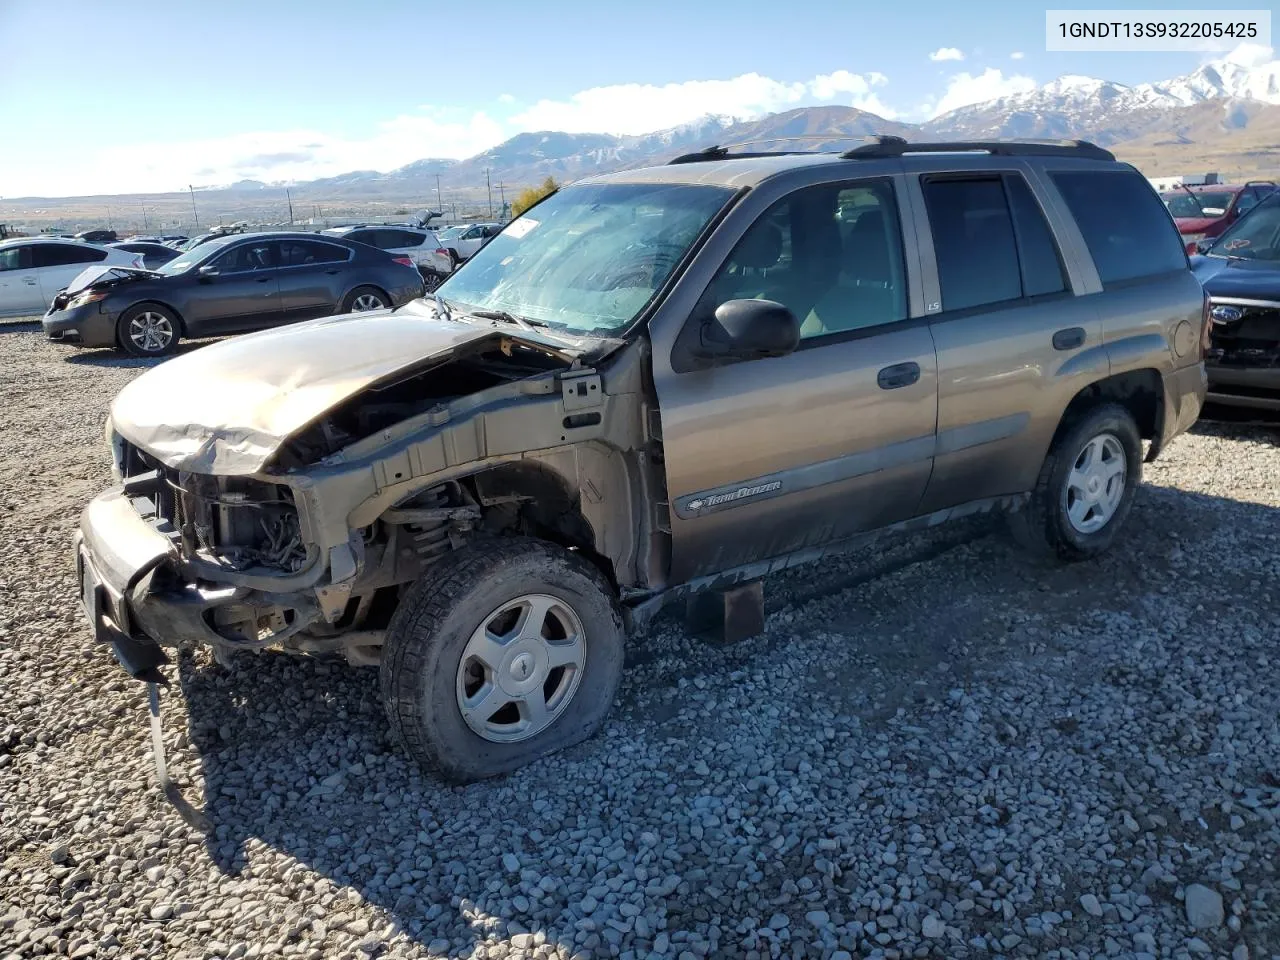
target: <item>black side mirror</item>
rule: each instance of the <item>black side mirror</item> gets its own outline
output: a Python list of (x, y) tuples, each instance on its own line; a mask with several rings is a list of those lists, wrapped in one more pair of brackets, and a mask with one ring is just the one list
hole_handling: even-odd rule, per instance
[(708, 360), (748, 360), (784, 356), (794, 351), (800, 342), (800, 323), (788, 307), (778, 302), (760, 299), (741, 299), (728, 301), (718, 306), (713, 319), (703, 325), (696, 351), (701, 358)]
[(1216, 238), (1203, 238), (1195, 243), (1195, 249), (1197, 253), (1203, 255), (1213, 246), (1216, 241)]
[(209, 280), (215, 278), (219, 275), (219, 270), (216, 266), (208, 265), (199, 267), (198, 272), (199, 277), (203, 280)]

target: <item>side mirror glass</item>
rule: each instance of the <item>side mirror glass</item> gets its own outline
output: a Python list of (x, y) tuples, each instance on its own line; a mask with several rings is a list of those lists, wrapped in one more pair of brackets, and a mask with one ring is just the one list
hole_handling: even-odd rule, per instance
[(759, 299), (730, 300), (718, 306), (713, 319), (707, 322), (701, 330), (697, 352), (701, 358), (712, 361), (720, 359), (747, 360), (784, 356), (794, 351), (800, 342), (800, 323), (788, 307), (778, 302)]

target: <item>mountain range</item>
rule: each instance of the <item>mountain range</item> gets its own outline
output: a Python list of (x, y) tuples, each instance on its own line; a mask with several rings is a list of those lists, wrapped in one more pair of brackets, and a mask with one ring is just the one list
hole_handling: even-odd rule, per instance
[(1130, 86), (1090, 77), (1064, 76), (1028, 92), (956, 109), (921, 124), (892, 121), (853, 107), (823, 106), (800, 108), (753, 119), (706, 115), (695, 122), (639, 136), (544, 131), (520, 134), (476, 156), (462, 160), (424, 159), (386, 173), (363, 171), (295, 185), (294, 196), (320, 195), (342, 197), (401, 194), (416, 187), (425, 195), (434, 192), (437, 174), (445, 188), (483, 185), (487, 169), (493, 183), (528, 185), (551, 175), (562, 182), (601, 172), (665, 161), (678, 154), (714, 144), (759, 141), (784, 149), (788, 138), (808, 138), (799, 149), (819, 149), (871, 134), (891, 134), (911, 139), (1084, 138), (1113, 149), (1119, 156), (1162, 168), (1189, 161), (1199, 171), (1209, 159), (1239, 175), (1280, 174), (1280, 60), (1252, 67), (1220, 60), (1168, 81)]
[[(663, 162), (677, 155), (712, 145), (755, 141), (761, 149), (824, 149), (874, 134), (898, 135), (907, 139), (1084, 138), (1107, 147), (1151, 176), (1215, 170), (1240, 178), (1280, 176), (1280, 60), (1251, 67), (1220, 60), (1168, 81), (1130, 86), (1090, 77), (1063, 76), (1034, 90), (956, 109), (921, 124), (894, 121), (848, 106), (812, 106), (755, 118), (708, 115), (686, 124), (638, 136), (548, 131), (523, 133), (468, 159), (425, 158), (388, 172), (365, 170), (289, 185), (294, 204), (321, 204), (326, 209), (374, 209), (394, 204), (420, 206), (435, 199), (437, 182), (455, 197), (485, 198), (487, 173), (496, 203), (501, 183), (506, 194), (550, 176), (562, 182), (602, 172)], [(282, 184), (245, 181), (204, 191), (202, 203), (252, 213), (256, 195), (273, 204)], [(60, 202), (40, 201), (53, 214)]]

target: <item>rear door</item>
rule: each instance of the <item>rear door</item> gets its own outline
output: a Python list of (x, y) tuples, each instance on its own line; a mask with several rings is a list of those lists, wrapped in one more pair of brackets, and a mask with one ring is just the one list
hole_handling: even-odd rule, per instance
[(353, 258), (352, 251), (341, 245), (320, 240), (298, 239), (276, 240), (282, 313), (284, 322), (299, 321), (335, 313), (339, 308), (340, 301), (351, 285), (349, 263)]
[(32, 265), (32, 251), (35, 244), (11, 244), (0, 248), (0, 316), (21, 316), (42, 313), (47, 305), (43, 297), (39, 279)]
[[(679, 581), (819, 546), (914, 515), (930, 474), (937, 412), (936, 358), (919, 296), (909, 296), (908, 250), (914, 250), (914, 233), (904, 243), (903, 222), (912, 230), (893, 177), (874, 177), (808, 186), (789, 192), (760, 213), (746, 230), (701, 295), (673, 350), (669, 369), (655, 364), (672, 526), (672, 577)], [(701, 328), (721, 302), (746, 298), (772, 299), (787, 305), (802, 323), (800, 348), (790, 355), (710, 368), (689, 367), (681, 358), (681, 342)]]
[(255, 238), (234, 243), (204, 265), (216, 269), (216, 275), (199, 279), (197, 288), (191, 292), (184, 316), (190, 336), (216, 335), (270, 325), (281, 321), (282, 315), (275, 242), (269, 239)]
[[(1102, 325), (1094, 301), (1075, 294), (1089, 292), (1086, 274), (1068, 269), (1083, 247), (1071, 219), (1047, 201), (1048, 194), (1032, 189), (1033, 171), (1014, 160), (1007, 169), (962, 172), (944, 170), (909, 178), (923, 236), (932, 237), (921, 253), (933, 269), (926, 272), (926, 296), (932, 308), (930, 323), (939, 363), (937, 452), (932, 475), (920, 511), (927, 513), (963, 503), (1027, 491), (1034, 485), (1048, 442), (1070, 397), (1090, 379), (1107, 374)], [(1058, 239), (1074, 238), (1064, 250)]]
[(82, 243), (41, 243), (33, 245), (32, 256), (45, 307), (52, 302), (53, 298), (87, 267), (105, 261), (108, 253), (100, 248)]

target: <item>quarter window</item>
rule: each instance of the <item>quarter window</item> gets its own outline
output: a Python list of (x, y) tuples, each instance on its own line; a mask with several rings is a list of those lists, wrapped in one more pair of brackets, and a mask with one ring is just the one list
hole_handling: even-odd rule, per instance
[(1134, 171), (1094, 171), (1058, 172), (1050, 175), (1079, 226), (1103, 285), (1188, 269), (1186, 255), (1176, 227), (1148, 182)]
[(736, 299), (767, 299), (785, 304), (800, 321), (802, 340), (894, 323), (908, 316), (901, 236), (893, 187), (888, 181), (869, 181), (851, 185), (830, 184), (804, 188), (775, 203), (749, 229), (705, 292), (699, 313), (708, 316), (722, 303)]

